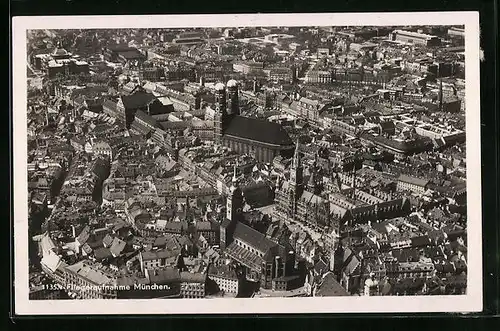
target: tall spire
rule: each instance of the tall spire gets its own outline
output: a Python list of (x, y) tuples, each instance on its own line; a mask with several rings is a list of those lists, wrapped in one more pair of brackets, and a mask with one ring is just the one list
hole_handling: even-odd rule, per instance
[(438, 97), (439, 101), (439, 111), (442, 111), (443, 105), (443, 83), (441, 78), (439, 81), (439, 93)]
[(355, 199), (356, 197), (356, 166), (354, 163), (353, 171), (352, 180), (353, 178), (352, 185), (352, 198)]
[(297, 139), (296, 146), (293, 159), (293, 166), (297, 167), (298, 165), (299, 167), (300, 160), (299, 147), (299, 143)]
[(237, 174), (237, 162), (234, 166), (232, 184), (229, 190), (229, 194), (227, 198), (226, 205), (227, 203), (226, 210), (226, 215), (227, 219), (231, 220), (235, 220), (239, 218), (243, 209), (244, 204), (243, 193), (239, 187), (238, 183)]
[(233, 168), (233, 174), (232, 181), (233, 185), (235, 185), (236, 187), (237, 181), (237, 167), (238, 163), (237, 160)]

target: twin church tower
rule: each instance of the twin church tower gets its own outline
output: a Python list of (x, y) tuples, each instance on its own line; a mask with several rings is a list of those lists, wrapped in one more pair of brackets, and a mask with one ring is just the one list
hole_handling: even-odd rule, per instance
[(269, 121), (266, 119), (242, 116), (240, 113), (239, 94), (239, 88), (238, 83), (234, 80), (229, 80), (226, 85), (218, 82), (215, 86), (215, 101), (214, 105), (215, 111), (213, 125), (213, 129), (214, 141), (216, 145), (228, 147), (233, 151), (239, 154), (246, 154), (251, 155), (260, 162), (271, 163), (276, 156), (281, 155), (287, 157), (292, 156), (294, 145), (287, 132), (279, 123)]
[(229, 124), (234, 117), (240, 115), (238, 83), (234, 80), (229, 80), (226, 86), (222, 83), (217, 83), (215, 86), (215, 105), (214, 128), (214, 139), (217, 144), (222, 144), (223, 135)]

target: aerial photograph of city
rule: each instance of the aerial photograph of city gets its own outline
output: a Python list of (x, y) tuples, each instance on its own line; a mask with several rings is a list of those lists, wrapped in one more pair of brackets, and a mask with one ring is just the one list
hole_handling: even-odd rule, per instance
[(467, 294), (467, 196), (466, 183), (465, 26), (423, 26), (349, 26), (85, 29), (32, 29), (27, 32), (27, 112), (29, 239), (29, 300), (273, 298), (355, 296), (437, 296)]

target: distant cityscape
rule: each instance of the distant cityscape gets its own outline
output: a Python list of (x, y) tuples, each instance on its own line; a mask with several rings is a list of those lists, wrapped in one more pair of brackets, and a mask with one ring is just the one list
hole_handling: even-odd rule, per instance
[(235, 28), (28, 30), (28, 104), (27, 111), (30, 299), (264, 298), (283, 297), (462, 295), (467, 291), (467, 225), (464, 26), (256, 27)]

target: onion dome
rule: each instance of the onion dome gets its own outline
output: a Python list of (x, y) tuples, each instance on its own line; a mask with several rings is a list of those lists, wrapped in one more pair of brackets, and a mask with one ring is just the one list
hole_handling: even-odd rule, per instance
[(236, 80), (232, 79), (227, 82), (227, 86), (228, 88), (237, 87), (238, 84)]
[(217, 83), (215, 86), (215, 90), (219, 91), (223, 91), (225, 89), (225, 85), (222, 83)]

